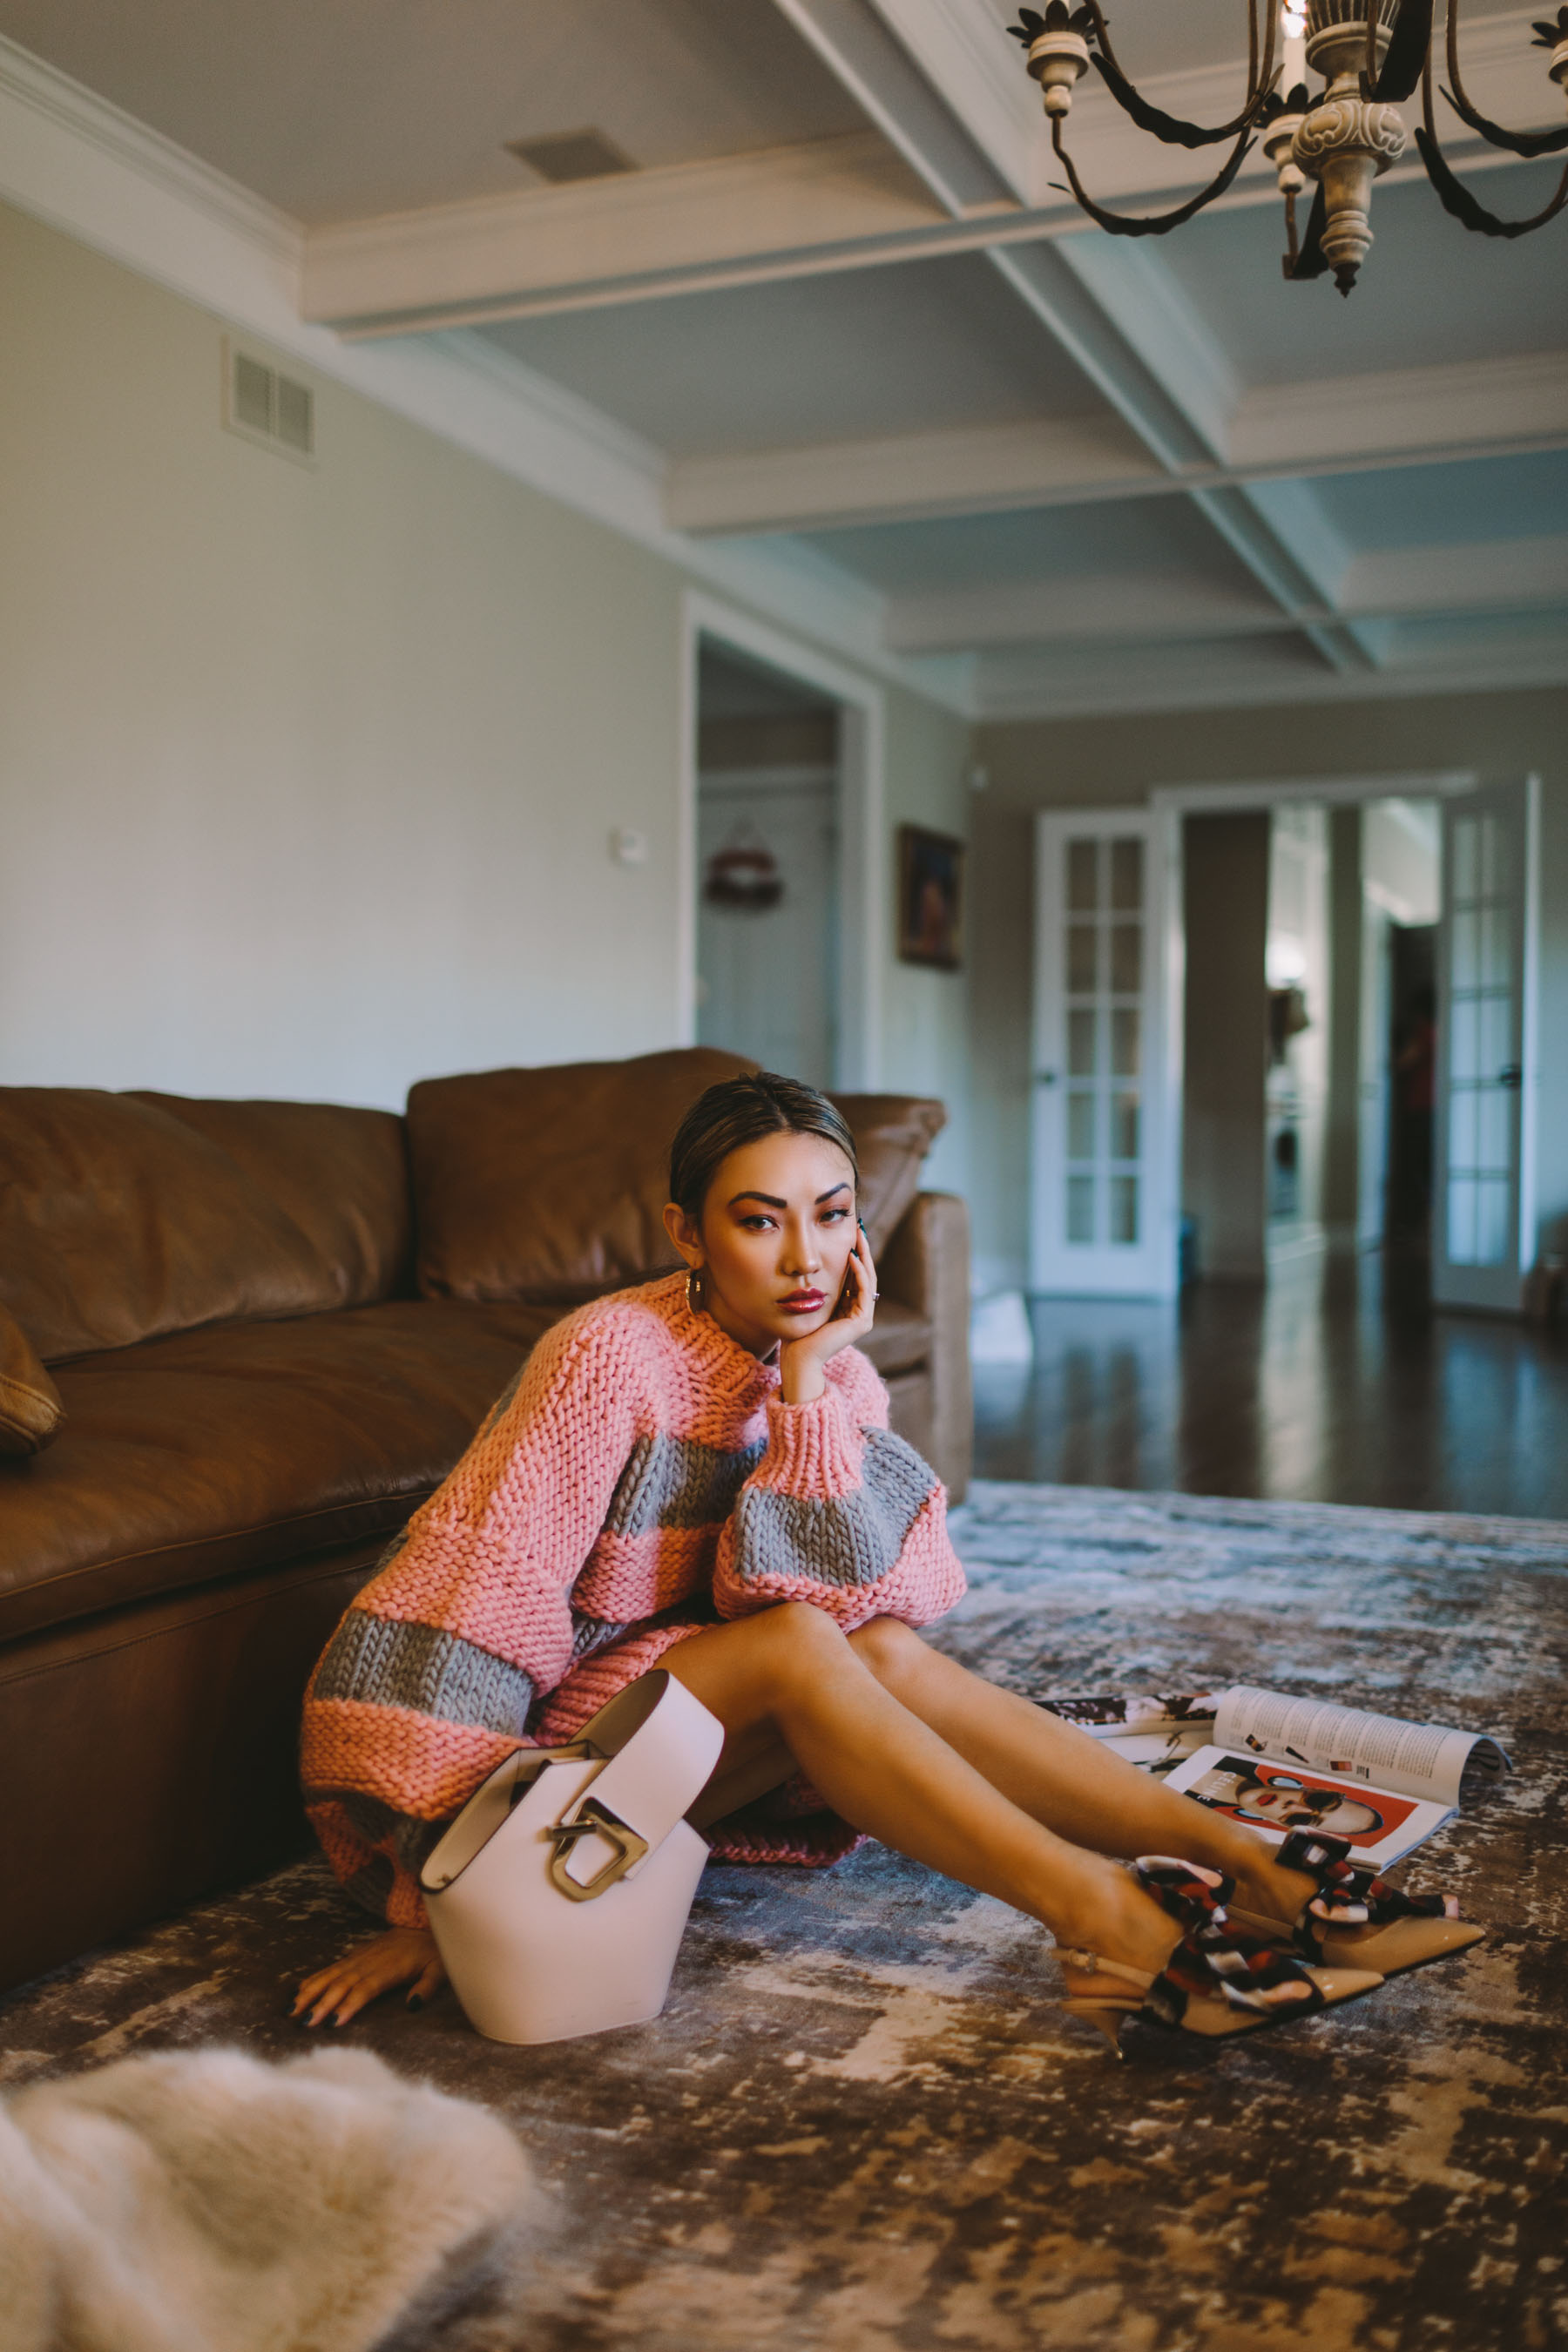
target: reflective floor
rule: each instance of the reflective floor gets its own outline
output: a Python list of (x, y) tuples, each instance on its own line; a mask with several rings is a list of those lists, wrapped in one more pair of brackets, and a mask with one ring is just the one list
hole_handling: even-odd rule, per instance
[(1545, 1331), (1513, 1320), (1431, 1311), (1420, 1261), (1389, 1267), (1376, 1255), (1280, 1267), (1268, 1286), (1200, 1282), (1173, 1305), (1051, 1299), (1034, 1302), (1035, 1366), (975, 1368), (978, 1476), (1568, 1519), (1568, 1330)]

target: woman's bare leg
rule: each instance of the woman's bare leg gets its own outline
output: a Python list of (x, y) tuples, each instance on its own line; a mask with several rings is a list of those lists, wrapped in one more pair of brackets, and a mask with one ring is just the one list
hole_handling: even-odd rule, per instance
[(886, 1688), (1007, 1798), (1060, 1837), (1100, 1853), (1128, 1857), (1154, 1852), (1174, 1855), (1233, 1874), (1244, 1906), (1290, 1919), (1315, 1889), (1308, 1878), (1278, 1869), (1272, 1847), (1248, 1827), (1210, 1810), (1107, 1751), (1104, 1745), (1013, 1693), (1002, 1690), (928, 1645), (909, 1626), (879, 1618), (849, 1637), (852, 1647)]
[[(994, 1894), (1047, 1926), (1061, 1944), (1088, 1946), (1133, 1967), (1158, 1969), (1176, 1938), (1169, 1917), (1111, 1861), (1062, 1837), (1004, 1790), (882, 1683), (854, 1641), (809, 1603), (785, 1604), (685, 1639), (662, 1662), (723, 1723), (728, 1737), (713, 1786), (735, 1785), (773, 1743), (781, 1741), (836, 1811), (884, 1843), (981, 1892)], [(1114, 1838), (1114, 1852), (1149, 1851), (1148, 1827), (1169, 1828), (1171, 1805), (1201, 1832), (1209, 1817), (1129, 1769), (1128, 1827)], [(1068, 1803), (1075, 1819), (1089, 1822), (1092, 1810), (1085, 1788)], [(1050, 1775), (1042, 1763), (1038, 1783), (1043, 1792)]]

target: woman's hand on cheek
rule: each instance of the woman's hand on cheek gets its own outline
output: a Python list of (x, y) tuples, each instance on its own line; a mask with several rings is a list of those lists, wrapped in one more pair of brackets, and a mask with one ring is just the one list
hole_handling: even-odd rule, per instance
[(858, 1229), (854, 1247), (846, 1269), (846, 1286), (841, 1303), (828, 1320), (808, 1335), (783, 1341), (780, 1348), (781, 1401), (786, 1404), (810, 1402), (823, 1395), (826, 1386), (824, 1366), (834, 1355), (865, 1337), (872, 1328), (877, 1294), (877, 1278), (868, 1242), (863, 1229)]

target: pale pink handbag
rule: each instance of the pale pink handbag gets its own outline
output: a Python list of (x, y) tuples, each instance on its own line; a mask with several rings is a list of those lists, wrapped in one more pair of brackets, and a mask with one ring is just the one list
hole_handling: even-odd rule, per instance
[(710, 1848), (685, 1817), (714, 1769), (724, 1738), (720, 1721), (665, 1669), (655, 1669), (618, 1694), (567, 1747), (521, 1750), (491, 1774), (453, 1822), (424, 1864), (420, 1881), (432, 1929), (457, 1996), (472, 2024), (486, 2037), (511, 2043), (540, 2043), (592, 2033), (655, 2018), (664, 2007), (679, 1945)]

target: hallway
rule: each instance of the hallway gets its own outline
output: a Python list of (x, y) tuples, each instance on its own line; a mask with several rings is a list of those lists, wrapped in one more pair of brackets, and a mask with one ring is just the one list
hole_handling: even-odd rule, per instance
[(1051, 1298), (1034, 1301), (1035, 1365), (975, 1367), (977, 1476), (1431, 1510), (1568, 1518), (1568, 1334), (1500, 1318), (1431, 1311), (1425, 1299), (1425, 1265), (1371, 1255), (1279, 1267), (1270, 1284), (1198, 1283), (1173, 1304)]

